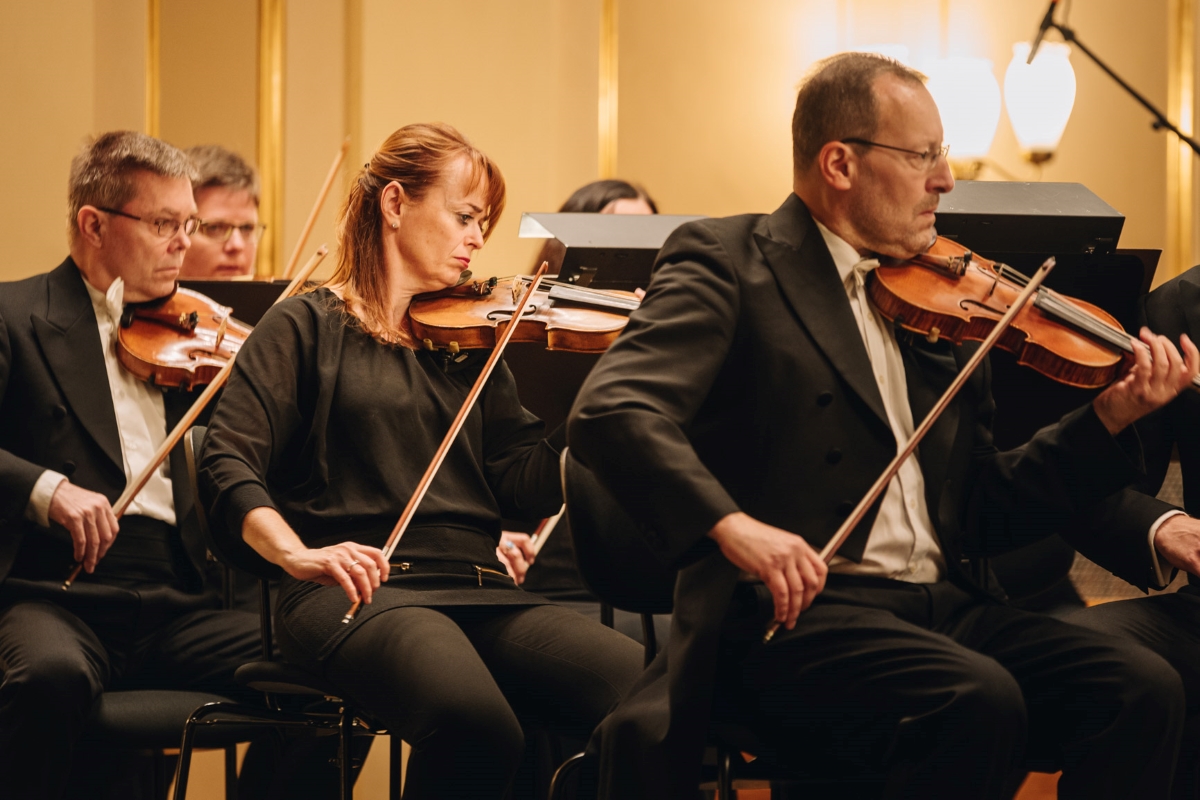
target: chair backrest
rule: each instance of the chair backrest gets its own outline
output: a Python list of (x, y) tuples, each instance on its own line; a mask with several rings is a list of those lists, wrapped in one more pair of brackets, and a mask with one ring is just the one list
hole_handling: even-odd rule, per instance
[(197, 465), (207, 428), (202, 426), (193, 426), (185, 436), (185, 449), (188, 477), (201, 532), (208, 550), (221, 562), (234, 569), (248, 573), (263, 580), (275, 580), (282, 576), (282, 569), (263, 558), (241, 539), (240, 533), (230, 532), (222, 521), (209, 517), (206, 500), (200, 488)]
[(630, 518), (592, 472), (571, 455), (569, 448), (562, 451), (561, 464), (565, 500), (580, 574), (587, 588), (604, 602), (622, 610), (642, 614), (671, 614), (677, 571), (662, 564), (646, 541), (643, 527)]

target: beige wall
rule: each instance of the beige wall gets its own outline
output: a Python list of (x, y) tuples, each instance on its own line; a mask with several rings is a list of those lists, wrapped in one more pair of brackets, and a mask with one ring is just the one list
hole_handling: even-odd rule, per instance
[(554, 210), (576, 186), (596, 177), (596, 103), (599, 3), (595, 0), (525, 0), (508, 3), (486, 3), (461, 0), (398, 3), (393, 0), (362, 0), (360, 118), (362, 162), (394, 129), (411, 122), (440, 121), (454, 125), (499, 163), (508, 184), (508, 209), (486, 248), (473, 260), (472, 269), (482, 275), (527, 271), (538, 244), (515, 238), (520, 212)]
[[(283, 256), (290, 254), (339, 142), (353, 133), (352, 157), (327, 202), (308, 249), (333, 238), (335, 216), (349, 175), (392, 130), (411, 121), (440, 120), (454, 124), (497, 160), (509, 181), (509, 211), (475, 264), (480, 274), (503, 274), (527, 268), (537, 244), (515, 238), (520, 211), (553, 210), (576, 187), (597, 176), (596, 103), (600, 0), (446, 0), (290, 0), (286, 16)], [(790, 177), (788, 125), (796, 82), (811, 61), (841, 48), (897, 40), (909, 46), (915, 63), (938, 53), (943, 39), (940, 0), (627, 0), (619, 4), (620, 94), (618, 175), (645, 183), (666, 212), (720, 214), (773, 209), (788, 192)], [(11, 121), (0, 134), (8, 190), (0, 200), (0, 222), (11, 246), (0, 279), (32, 274), (56, 262), (65, 251), (61, 213), (68, 160), (85, 135), (110, 128), (144, 126), (146, 0), (56, 0), (44, 3), (4, 3), (0, 9), (0, 30), (22, 32), (0, 50), (1, 96)], [(216, 141), (254, 158), (256, 146), (255, 4), (236, 0), (161, 0), (161, 134), (180, 146)], [(1043, 179), (1083, 182), (1127, 216), (1123, 246), (1164, 247), (1167, 136), (1150, 130), (1147, 115), (1077, 51), (1078, 99), (1058, 156), (1042, 172)], [(1166, 1), (1094, 0), (1074, 6), (1071, 22), (1082, 38), (1155, 102), (1166, 104)], [(1028, 38), (1044, 9), (1044, 0), (950, 0), (945, 40), (949, 54), (986, 54), (1001, 79), (1012, 42)], [(1037, 179), (1038, 173), (1020, 159), (1008, 121), (1002, 118), (990, 158), (1019, 179)]]
[(251, 163), (255, 162), (257, 121), (257, 13), (255, 4), (244, 0), (161, 0), (160, 69), (160, 113), (159, 136), (182, 149), (201, 144), (220, 144), (238, 153)]
[(0, 128), (0, 171), (5, 187), (0, 196), (0, 231), (5, 244), (5, 255), (0, 261), (0, 278), (11, 279), (43, 272), (55, 266), (66, 254), (65, 200), (69, 161), (92, 128), (95, 62), (93, 2), (89, 0), (64, 0), (40, 3), (0, 3), (0, 31), (4, 31), (4, 46), (0, 48), (0, 108), (4, 109), (5, 121)]
[[(344, 99), (345, 11), (341, 3), (324, 0), (290, 0), (286, 16), (284, 131), (284, 228), (280, 264), (287, 264), (345, 134)], [(326, 200), (300, 260), (300, 267), (319, 244), (328, 243), (331, 252), (318, 275), (327, 275), (334, 261), (335, 237), (335, 216), (345, 192), (344, 175), (349, 165), (345, 163)]]
[[(716, 214), (774, 210), (790, 190), (789, 126), (796, 84), (809, 64), (838, 50), (876, 43), (898, 42), (909, 46), (913, 65), (940, 54), (940, 4), (934, 0), (759, 0), (734, 4), (719, 0), (645, 0), (620, 5), (620, 120), (619, 173), (644, 182), (666, 212)], [(1150, 129), (1148, 116), (1078, 51), (1071, 56), (1078, 82), (1076, 106), (1056, 158), (1042, 171), (1044, 180), (1082, 182), (1127, 216), (1122, 246), (1163, 248), (1166, 230), (1165, 136)], [(1075, 4), (1070, 24), (1092, 49), (1106, 55), (1116, 69), (1155, 102), (1166, 106), (1165, 1), (1131, 4), (1117, 0), (1094, 0)], [(948, 20), (948, 55), (981, 55), (992, 59), (1001, 84), (1014, 41), (1028, 40), (1045, 9), (1045, 0), (954, 0)], [(1007, 117), (1002, 116), (990, 158), (1021, 180), (1038, 180), (1038, 172), (1021, 160)], [(980, 177), (996, 179), (994, 170)]]

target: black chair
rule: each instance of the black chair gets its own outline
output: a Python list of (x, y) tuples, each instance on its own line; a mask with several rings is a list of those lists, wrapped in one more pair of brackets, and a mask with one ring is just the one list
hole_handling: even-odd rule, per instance
[[(153, 765), (152, 785), (153, 797), (166, 796), (171, 776), (166, 757), (179, 747), (180, 731), (196, 709), (209, 704), (229, 702), (227, 698), (203, 692), (167, 690), (121, 690), (102, 692), (93, 705), (81, 737), (81, 744), (94, 749), (144, 753), (150, 757)], [(196, 747), (224, 750), (225, 796), (231, 800), (237, 796), (236, 744), (252, 740), (261, 730), (252, 726), (231, 725), (218, 729), (208, 730), (193, 743)]]
[[(338, 734), (341, 796), (345, 800), (352, 800), (354, 771), (352, 739), (354, 733), (377, 735), (387, 732), (367, 720), (339, 696), (337, 690), (322, 677), (300, 667), (274, 659), (270, 591), (270, 582), (282, 576), (282, 570), (261, 557), (238, 536), (209, 521), (199, 490), (197, 457), (207, 429), (199, 426), (190, 429), (185, 439), (188, 478), (194, 495), (201, 530), (210, 551), (217, 560), (232, 569), (248, 573), (260, 580), (260, 621), (262, 636), (262, 659), (241, 666), (234, 675), (239, 684), (264, 694), (266, 703), (261, 707), (229, 702), (211, 702), (195, 710), (186, 721), (176, 775), (176, 800), (182, 800), (181, 788), (186, 786), (192, 748), (199, 732), (213, 726), (246, 724), (306, 730), (318, 735)], [(286, 711), (280, 708), (277, 695), (294, 695), (314, 701), (325, 699), (337, 705), (336, 713)], [(389, 797), (400, 800), (401, 739), (391, 736)]]
[[(589, 590), (614, 607), (643, 615), (643, 626), (652, 632), (654, 627), (646, 622), (651, 615), (671, 613), (677, 571), (662, 564), (646, 542), (644, 527), (628, 516), (599, 480), (566, 449), (561, 456), (564, 496), (572, 529), (580, 574)], [(732, 800), (734, 780), (768, 782), (773, 789), (788, 786), (802, 787), (807, 791), (827, 787), (844, 797), (851, 789), (865, 789), (869, 795), (882, 788), (884, 777), (876, 775), (829, 778), (801, 772), (763, 757), (746, 762), (742, 752), (766, 756), (773, 750), (742, 723), (716, 719), (710, 722), (708, 762), (715, 761), (716, 800)], [(579, 779), (586, 765), (582, 754), (562, 765), (551, 788), (551, 800), (563, 798), (566, 785)], [(647, 664), (652, 659), (651, 638), (647, 638)], [(705, 782), (714, 778), (704, 775)]]
[[(149, 756), (153, 769), (150, 789), (155, 797), (166, 796), (171, 777), (167, 757), (179, 747), (181, 729), (197, 709), (215, 704), (232, 702), (225, 697), (201, 691), (155, 690), (116, 690), (103, 692), (93, 704), (81, 736), (81, 745), (98, 750), (140, 753)], [(262, 730), (255, 725), (231, 724), (218, 728), (208, 728), (192, 742), (193, 747), (224, 750), (224, 776), (225, 796), (231, 800), (237, 797), (237, 774), (236, 745), (253, 740)], [(185, 786), (175, 792), (177, 796), (184, 797)]]

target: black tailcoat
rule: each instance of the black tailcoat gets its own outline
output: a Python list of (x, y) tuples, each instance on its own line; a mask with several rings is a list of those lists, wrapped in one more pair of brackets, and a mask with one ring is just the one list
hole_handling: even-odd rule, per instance
[[(78, 486), (103, 494), (114, 503), (126, 486), (119, 433), (95, 313), (79, 269), (69, 257), (53, 271), (0, 286), (0, 581), (7, 577), (22, 546), (31, 537), (54, 536), (65, 549), (64, 576), (70, 562), (69, 536), (59, 525), (48, 533), (25, 519), (25, 510), (37, 479), (47, 468), (63, 473)], [(169, 455), (177, 521), (190, 562), (189, 589), (199, 590), (206, 554), (196, 526), (186, 475), (182, 442)], [(164, 396), (168, 428), (173, 426), (192, 405), (193, 393), (166, 390)]]
[[(665, 563), (681, 565), (670, 644), (601, 729), (605, 796), (692, 797), (707, 727), (722, 623), (739, 573), (706, 535), (717, 521), (735, 510), (801, 535), (815, 548), (823, 546), (898, 450), (864, 345), (831, 255), (805, 206), (794, 194), (773, 214), (705, 220), (683, 226), (663, 245), (645, 301), (583, 386), (570, 420), (569, 444), (635, 519), (645, 523), (648, 541)], [(1089, 405), (1071, 414), (1018, 450), (1001, 453), (992, 444), (990, 426), (994, 410), (986, 362), (935, 424), (918, 451), (930, 514), (953, 581), (985, 602), (1004, 602), (1001, 587), (976, 585), (962, 561), (976, 550), (1017, 547), (1052, 532), (1081, 509), (1137, 478), (1141, 451), (1133, 433), (1111, 438)], [(975, 349), (899, 334), (913, 418), (921, 420)], [(859, 561), (879, 506), (875, 506), (840, 551)]]

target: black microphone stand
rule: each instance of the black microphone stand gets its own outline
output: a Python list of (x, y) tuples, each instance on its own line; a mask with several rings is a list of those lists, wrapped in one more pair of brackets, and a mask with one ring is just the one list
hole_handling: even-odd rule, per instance
[(1200, 156), (1200, 142), (1184, 133), (1175, 125), (1168, 120), (1165, 115), (1148, 100), (1119, 76), (1077, 38), (1074, 31), (1070, 27), (1051, 21), (1049, 25), (1060, 33), (1065, 41), (1076, 46), (1119, 85), (1125, 90), (1155, 118), (1151, 126), (1156, 130), (1166, 129), (1173, 133), (1190, 146), (1194, 153)]

